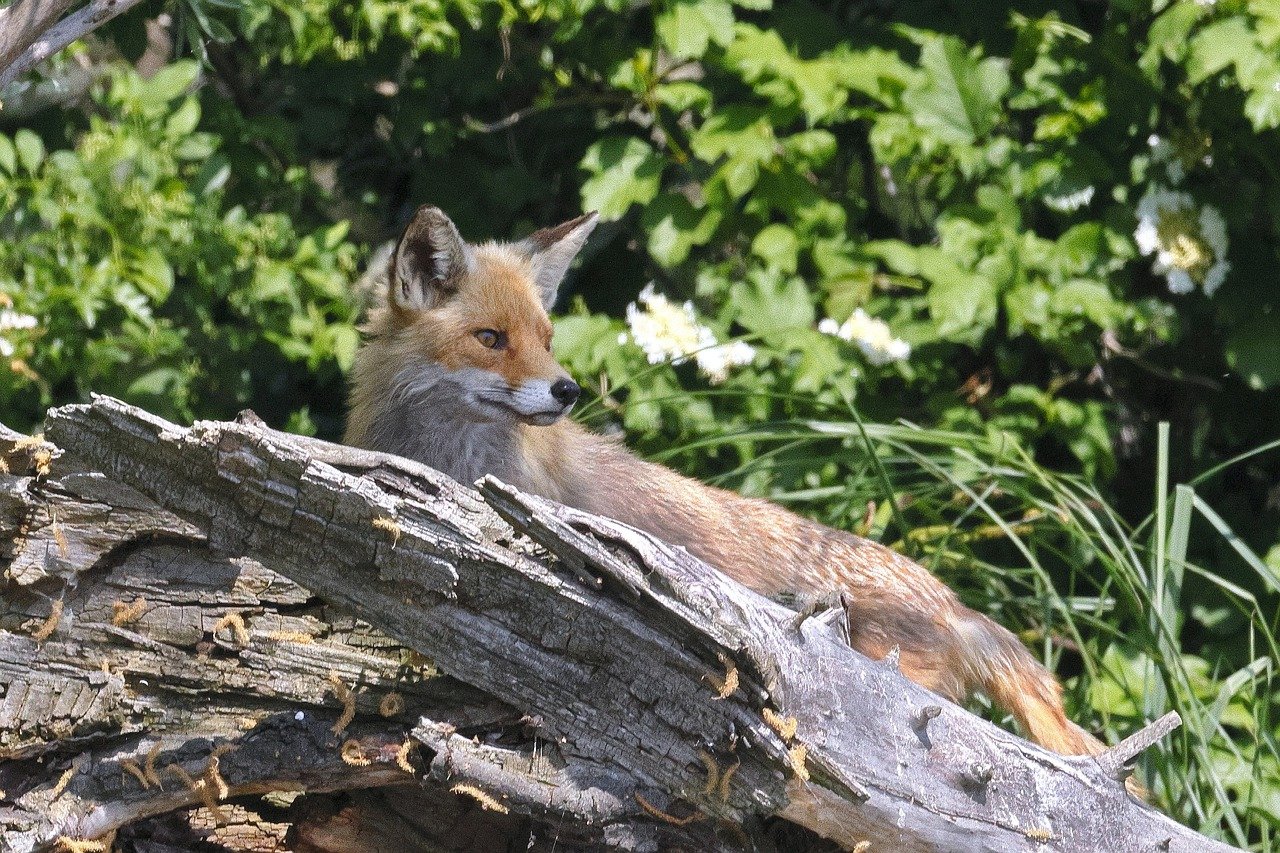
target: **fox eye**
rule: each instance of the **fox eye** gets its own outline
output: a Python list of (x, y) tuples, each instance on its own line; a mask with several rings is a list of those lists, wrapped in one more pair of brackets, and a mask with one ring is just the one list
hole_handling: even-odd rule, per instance
[(506, 334), (493, 329), (481, 329), (474, 332), (474, 336), (484, 347), (492, 349), (501, 349), (505, 347), (506, 343)]

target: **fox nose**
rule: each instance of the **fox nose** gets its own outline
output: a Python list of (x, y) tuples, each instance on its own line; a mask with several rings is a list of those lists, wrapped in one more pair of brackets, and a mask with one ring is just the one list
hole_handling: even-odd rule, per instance
[(581, 393), (581, 387), (571, 380), (563, 377), (551, 385), (550, 389), (550, 393), (553, 398), (564, 406), (569, 406), (575, 404)]

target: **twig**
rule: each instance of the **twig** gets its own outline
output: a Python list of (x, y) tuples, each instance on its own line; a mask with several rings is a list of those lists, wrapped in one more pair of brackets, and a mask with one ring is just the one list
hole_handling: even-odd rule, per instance
[(686, 817), (679, 817), (664, 811), (653, 804), (638, 792), (634, 792), (633, 796), (638, 805), (649, 815), (669, 824), (677, 826), (685, 826), (705, 819), (706, 815), (696, 809)]
[(1146, 360), (1141, 352), (1125, 348), (1113, 331), (1103, 332), (1101, 343), (1105, 352), (1128, 360), (1141, 369), (1153, 375), (1171, 382), (1184, 383), (1201, 387), (1211, 391), (1221, 390), (1221, 385), (1212, 379), (1194, 374), (1181, 373), (1163, 368)]
[(583, 96), (570, 97), (544, 104), (529, 105), (492, 122), (483, 122), (469, 115), (463, 115), (463, 123), (470, 130), (480, 133), (495, 133), (509, 128), (532, 115), (560, 108), (581, 105), (604, 106), (620, 104), (620, 99), (599, 95), (581, 95)]
[(1132, 763), (1136, 757), (1182, 724), (1181, 716), (1175, 711), (1171, 711), (1123, 740), (1111, 748), (1095, 756), (1095, 762), (1110, 776), (1121, 782), (1132, 773)]

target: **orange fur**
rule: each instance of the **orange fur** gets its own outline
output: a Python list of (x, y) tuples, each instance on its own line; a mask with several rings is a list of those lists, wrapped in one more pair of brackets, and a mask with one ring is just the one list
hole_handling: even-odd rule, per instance
[[(955, 594), (918, 564), (876, 542), (820, 525), (764, 500), (748, 498), (704, 484), (633, 456), (617, 441), (596, 435), (565, 419), (539, 427), (515, 418), (503, 422), (468, 410), (465, 395), (452, 389), (454, 372), (481, 370), (513, 386), (530, 379), (550, 380), (565, 373), (549, 353), (550, 327), (535, 280), (543, 251), (556, 252), (557, 241), (576, 238), (574, 252), (595, 222), (587, 217), (537, 234), (521, 245), (443, 246), (472, 264), (419, 281), (404, 282), (393, 259), (388, 305), (373, 312), (353, 375), (347, 444), (406, 454), (468, 483), (489, 472), (516, 486), (590, 512), (617, 519), (680, 546), (762, 594), (846, 592), (852, 646), (876, 659), (897, 647), (905, 676), (958, 702), (979, 689), (1012, 714), (1032, 739), (1062, 754), (1095, 754), (1103, 746), (1065, 718), (1058, 684), (1009, 631), (961, 604)], [(419, 257), (443, 257), (439, 240), (414, 221), (396, 251)], [(502, 352), (484, 348), (473, 336), (477, 328), (505, 331), (510, 345)], [(408, 293), (410, 285), (427, 289), (426, 307), (406, 308), (396, 304), (396, 292)], [(417, 381), (417, 370), (432, 380)]]

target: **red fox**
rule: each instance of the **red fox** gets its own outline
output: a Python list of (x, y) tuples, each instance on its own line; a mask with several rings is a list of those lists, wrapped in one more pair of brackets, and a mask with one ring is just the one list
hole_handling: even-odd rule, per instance
[(961, 604), (956, 595), (924, 568), (880, 544), (809, 521), (774, 504), (711, 487), (634, 456), (616, 441), (590, 433), (567, 418), (581, 390), (551, 354), (552, 327), (547, 315), (564, 274), (597, 223), (594, 212), (537, 232), (519, 243), (468, 245), (442, 210), (425, 205), (410, 223), (389, 260), (388, 297), (371, 315), (353, 373), (347, 444), (407, 456), (469, 484), (488, 473), (530, 492), (632, 525), (690, 552), (763, 595), (844, 593), (851, 644), (876, 660), (898, 647), (901, 671), (912, 680), (958, 702), (979, 689), (1012, 715), (1035, 742), (1062, 754), (1095, 754), (1103, 745), (1065, 717), (1059, 683), (1008, 630)]

